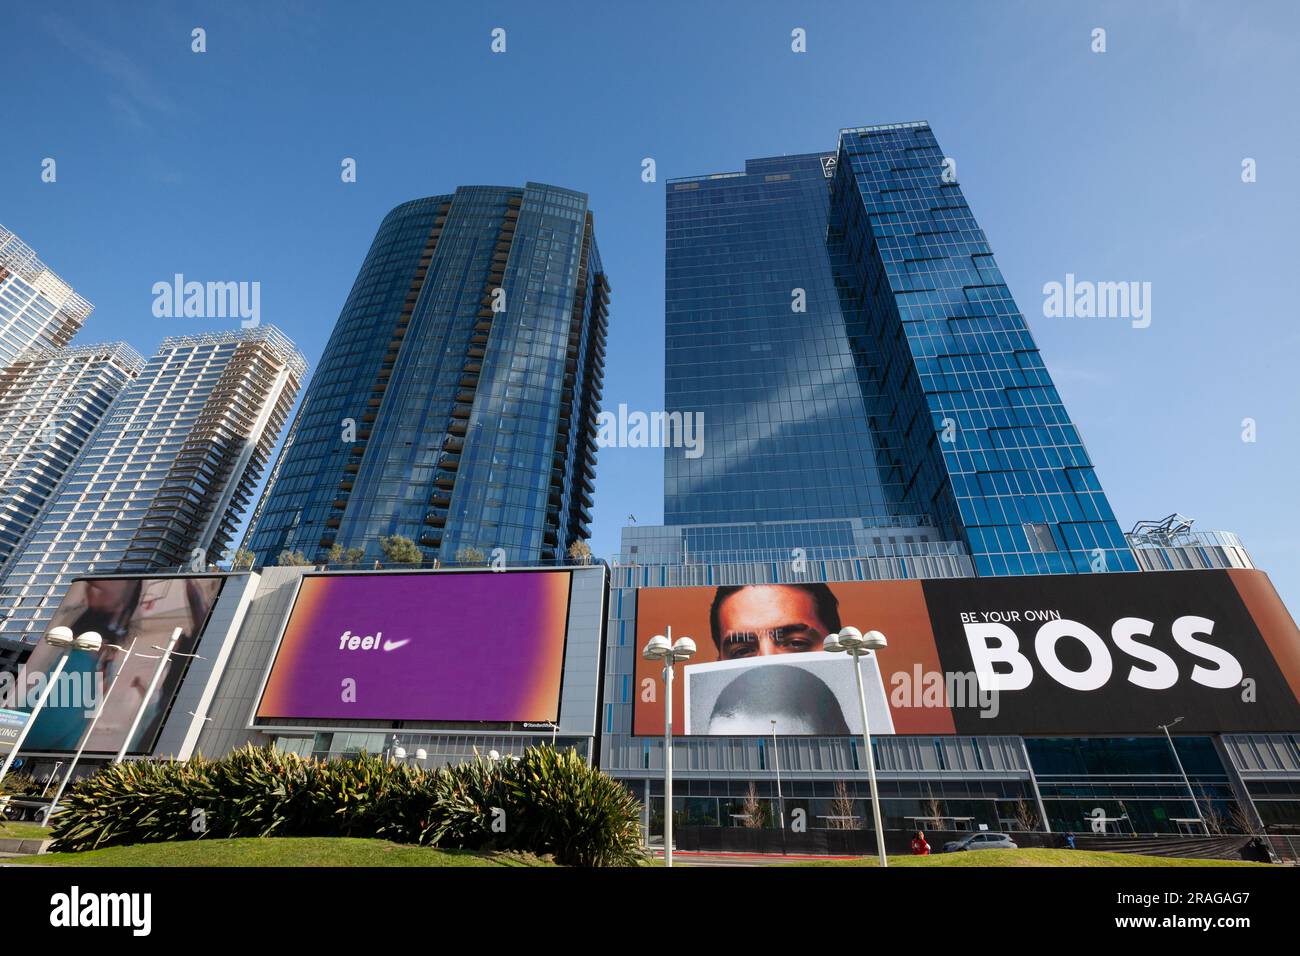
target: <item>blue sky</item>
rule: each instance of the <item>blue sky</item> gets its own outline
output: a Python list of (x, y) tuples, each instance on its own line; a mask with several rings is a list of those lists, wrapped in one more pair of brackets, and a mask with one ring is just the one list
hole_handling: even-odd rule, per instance
[[(0, 154), (0, 219), (97, 306), (78, 342), (124, 339), (148, 355), (163, 336), (210, 329), (216, 320), (154, 318), (151, 285), (182, 271), (189, 279), (260, 281), (263, 320), (283, 328), (315, 363), (382, 215), (398, 202), (471, 184), (553, 183), (589, 192), (613, 295), (605, 402), (649, 410), (662, 406), (663, 182), (670, 177), (742, 169), (746, 158), (833, 148), (839, 127), (922, 119), (931, 121), (1089, 448), (1122, 525), (1182, 510), (1206, 529), (1235, 529), (1294, 609), (1300, 605), (1300, 539), (1295, 501), (1300, 462), (1300, 329), (1295, 320), (1300, 184), (1291, 167), (1300, 151), (1295, 94), (1300, 66), (1300, 14), (1292, 3), (1061, 2), (697, 3), (58, 4), (11, 9), (0, 38), (7, 83)], [(627, 515), (656, 524), (662, 508), (661, 454), (648, 448), (600, 451), (593, 549), (611, 555)], [(1043, 318), (1041, 287), (1070, 273), (1082, 279), (1152, 282), (1151, 327), (1137, 330), (1124, 320)], [(190, 30), (206, 28), (208, 52), (191, 53)], [(42, 158), (57, 159), (58, 182), (40, 182)], [(340, 182), (342, 158), (357, 159), (358, 182)], [(641, 182), (642, 158), (656, 159), (658, 183)], [(791, 52), (790, 31), (807, 30), (807, 53)], [(493, 27), (506, 29), (506, 53), (490, 52)], [(1243, 158), (1256, 159), (1258, 181), (1241, 182)], [(1093, 28), (1106, 29), (1106, 53), (1090, 51)], [(1257, 441), (1242, 442), (1242, 419), (1256, 420)]]

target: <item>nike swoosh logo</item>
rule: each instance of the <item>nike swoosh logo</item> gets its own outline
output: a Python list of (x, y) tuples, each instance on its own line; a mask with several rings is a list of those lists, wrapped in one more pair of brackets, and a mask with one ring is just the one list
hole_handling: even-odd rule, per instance
[(384, 642), (383, 649), (385, 652), (400, 648), (404, 646), (410, 642), (410, 639), (403, 639), (405, 640), (395, 641), (389, 640)]

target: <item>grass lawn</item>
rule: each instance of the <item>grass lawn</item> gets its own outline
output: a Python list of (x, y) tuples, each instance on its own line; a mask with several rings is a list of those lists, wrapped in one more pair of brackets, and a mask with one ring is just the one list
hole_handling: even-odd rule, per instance
[(243, 838), (157, 843), (108, 848), (77, 853), (55, 853), (7, 861), (39, 865), (113, 867), (345, 867), (534, 867), (555, 865), (532, 855), (511, 853), (482, 853), (404, 845), (373, 839), (335, 838)]
[(0, 838), (25, 839), (47, 839), (50, 831), (38, 824), (27, 822), (0, 822)]
[[(244, 838), (142, 844), (76, 853), (58, 853), (7, 860), (28, 865), (118, 867), (462, 867), (543, 867), (555, 864), (527, 854), (442, 850), (371, 839), (337, 838)], [(890, 866), (913, 867), (1191, 867), (1266, 866), (1248, 862), (1176, 858), (1078, 850), (1026, 848), (917, 856), (890, 856)], [(785, 867), (877, 867), (875, 856), (847, 859), (777, 863)], [(32, 824), (6, 824), (32, 831), (6, 835), (40, 838), (46, 831)], [(646, 865), (661, 866), (663, 861), (655, 860)], [(679, 864), (689, 866), (689, 859), (682, 859)]]
[[(1265, 866), (1270, 864), (1233, 861), (1152, 856), (1126, 853), (1060, 849), (1025, 848), (1014, 850), (986, 850), (918, 856), (889, 856), (889, 865), (907, 867), (1212, 867)], [(878, 866), (878, 861), (875, 856), (843, 860), (787, 864), (824, 867), (847, 867)]]

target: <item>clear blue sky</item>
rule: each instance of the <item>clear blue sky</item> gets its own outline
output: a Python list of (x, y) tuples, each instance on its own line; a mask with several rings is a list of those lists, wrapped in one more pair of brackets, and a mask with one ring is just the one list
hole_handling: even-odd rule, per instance
[[(931, 121), (1083, 435), (1122, 523), (1182, 510), (1206, 529), (1234, 529), (1300, 612), (1300, 541), (1295, 500), (1300, 472), (1298, 275), (1300, 8), (1291, 3), (1078, 2), (694, 3), (77, 3), (12, 6), (0, 34), (6, 84), (0, 155), (0, 217), (97, 306), (79, 341), (125, 339), (148, 355), (163, 336), (212, 328), (213, 320), (153, 318), (151, 286), (170, 277), (261, 282), (263, 319), (287, 331), (315, 363), (382, 215), (398, 202), (467, 184), (548, 182), (589, 192), (613, 293), (606, 402), (650, 410), (662, 405), (663, 181), (670, 177), (742, 169), (746, 158), (833, 148), (839, 127), (921, 119)], [(660, 521), (662, 463), (656, 450), (603, 450), (599, 457), (594, 550), (613, 554), (626, 515)], [(1089, 279), (1152, 282), (1152, 326), (1143, 330), (1115, 320), (1042, 318), (1042, 285), (1068, 274)], [(359, 182), (340, 183), (341, 158), (357, 158)], [(190, 30), (207, 29), (208, 53), (190, 52)], [(57, 159), (58, 183), (40, 182), (42, 158)], [(790, 31), (806, 28), (808, 53), (791, 53)], [(1107, 53), (1090, 52), (1092, 28), (1107, 29)], [(1242, 158), (1257, 159), (1258, 182), (1241, 183)], [(489, 51), (492, 28), (507, 30), (507, 53)], [(660, 181), (641, 182), (641, 160), (655, 158)], [(1257, 420), (1257, 442), (1241, 441), (1241, 420)]]

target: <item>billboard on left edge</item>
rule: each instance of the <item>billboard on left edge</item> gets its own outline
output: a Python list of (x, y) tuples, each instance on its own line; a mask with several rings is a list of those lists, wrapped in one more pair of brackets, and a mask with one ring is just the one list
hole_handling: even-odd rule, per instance
[[(163, 578), (129, 577), (84, 578), (73, 581), (49, 627), (66, 626), (78, 635), (91, 631), (100, 633), (104, 643), (98, 654), (72, 649), (60, 682), (65, 691), (56, 690), (34, 723), (23, 746), (24, 751), (75, 751), (98, 703), (104, 706), (85, 749), (93, 754), (118, 752), (136, 715), (144, 705), (144, 714), (127, 753), (150, 753), (190, 659), (176, 656), (166, 662), (155, 692), (147, 703), (143, 697), (160, 663), (160, 647), (166, 647), (176, 627), (182, 632), (174, 650), (179, 654), (193, 654), (225, 580), (218, 576), (180, 576)], [(28, 675), (51, 672), (62, 652), (42, 641), (32, 651), (24, 667)]]

